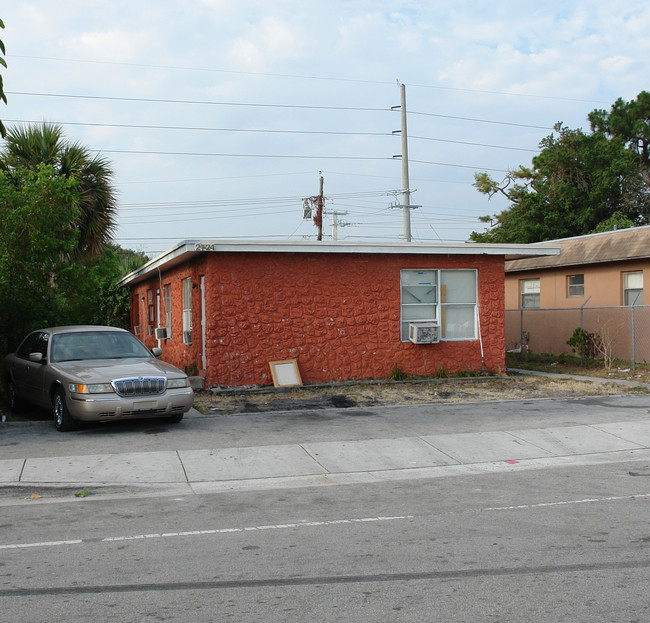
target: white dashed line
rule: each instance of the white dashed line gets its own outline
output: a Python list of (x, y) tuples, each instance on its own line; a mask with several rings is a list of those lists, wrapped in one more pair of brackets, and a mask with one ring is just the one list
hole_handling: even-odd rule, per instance
[(95, 542), (100, 542), (104, 543), (168, 538), (175, 537), (199, 536), (273, 530), (279, 530), (296, 528), (313, 527), (391, 521), (412, 519), (411, 514), (406, 516), (374, 517), (350, 519), (341, 519), (325, 521), (306, 521), (293, 523), (234, 528), (212, 529), (132, 535), (109, 537), (97, 539), (84, 539), (14, 544), (0, 545), (0, 550), (42, 547), (52, 547), (66, 545), (74, 545)]
[(650, 497), (650, 493), (646, 494), (633, 494), (625, 496), (616, 496), (597, 498), (589, 498), (577, 500), (571, 500), (533, 504), (501, 507), (492, 507), (484, 509), (487, 511), (497, 511), (538, 508), (567, 505), (588, 503), (625, 500)]

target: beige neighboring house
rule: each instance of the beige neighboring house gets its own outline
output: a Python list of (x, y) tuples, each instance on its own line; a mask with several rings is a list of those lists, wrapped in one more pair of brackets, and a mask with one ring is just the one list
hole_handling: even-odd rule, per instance
[(577, 326), (600, 336), (602, 341), (611, 343), (616, 357), (638, 361), (650, 361), (650, 306), (650, 294), (644, 294), (644, 284), (650, 285), (650, 226), (640, 227), (543, 242), (535, 246), (561, 246), (561, 253), (555, 256), (543, 256), (509, 260), (505, 262), (506, 345), (508, 349), (518, 348), (522, 343), (533, 352), (563, 353), (572, 351), (566, 343)]

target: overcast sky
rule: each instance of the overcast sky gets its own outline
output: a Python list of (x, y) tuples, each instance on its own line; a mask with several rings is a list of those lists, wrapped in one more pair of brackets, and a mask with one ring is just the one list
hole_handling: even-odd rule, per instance
[(332, 236), (332, 212), (339, 213), (338, 240), (401, 240), (403, 233), (399, 193), (402, 188), (399, 127), (400, 82), (406, 85), (410, 182), (413, 241), (466, 240), (472, 230), (485, 230), (478, 217), (506, 207), (497, 199), (489, 201), (472, 187), (474, 172), (486, 170), (500, 180), (507, 170), (530, 164), (540, 142), (558, 121), (588, 130), (587, 113), (596, 108), (609, 108), (618, 97), (629, 100), (650, 87), (650, 4), (645, 0), (560, 1), (312, 0), (12, 0), (0, 9), (8, 68), (2, 72), (9, 105), (0, 105), (0, 116), (7, 124), (47, 121), (62, 124), (67, 138), (99, 151), (113, 163), (120, 207), (116, 243), (154, 256), (184, 239), (300, 239), (317, 236), (313, 222), (303, 220), (302, 199), (317, 194), (322, 171), (326, 200), (325, 239)]

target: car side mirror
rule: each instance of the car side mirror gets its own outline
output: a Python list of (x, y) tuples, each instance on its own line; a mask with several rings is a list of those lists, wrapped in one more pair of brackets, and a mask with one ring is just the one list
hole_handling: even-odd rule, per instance
[(42, 353), (38, 352), (34, 352), (29, 354), (29, 360), (33, 362), (38, 363), (42, 362), (44, 359)]
[(155, 358), (156, 357), (160, 357), (162, 354), (162, 349), (159, 347), (153, 347), (151, 350), (151, 351)]

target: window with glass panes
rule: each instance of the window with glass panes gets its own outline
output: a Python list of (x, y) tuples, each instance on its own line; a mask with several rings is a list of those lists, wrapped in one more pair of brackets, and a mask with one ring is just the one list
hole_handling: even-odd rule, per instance
[(584, 274), (577, 274), (568, 276), (568, 297), (584, 297)]
[(401, 273), (401, 340), (405, 342), (409, 340), (409, 324), (420, 322), (439, 322), (440, 334), (442, 340), (455, 340), (476, 339), (477, 273), (474, 269), (465, 270), (461, 269), (403, 269)]
[(172, 317), (172, 305), (171, 284), (166, 284), (163, 288), (163, 295), (165, 314), (165, 326), (167, 329), (167, 337), (171, 339)]
[(623, 273), (623, 291), (624, 305), (643, 305), (643, 272), (637, 272)]
[(540, 308), (540, 281), (539, 277), (534, 279), (524, 279), (520, 281), (521, 303), (522, 308)]
[(183, 327), (183, 343), (190, 345), (192, 342), (192, 287), (191, 278), (182, 279), (182, 287)]

